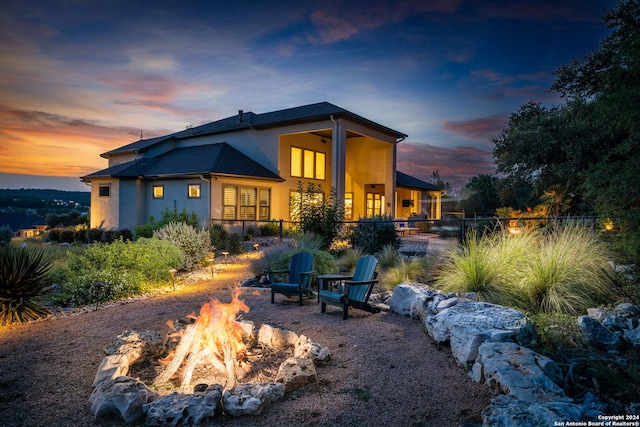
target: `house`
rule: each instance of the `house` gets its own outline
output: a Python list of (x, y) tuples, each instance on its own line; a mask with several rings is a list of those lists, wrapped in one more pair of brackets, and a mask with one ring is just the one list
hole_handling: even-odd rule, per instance
[[(147, 222), (151, 215), (158, 219), (165, 208), (194, 212), (202, 219), (236, 219), (253, 220), (290, 219), (289, 202), (295, 194), (299, 182), (321, 184), (327, 193), (334, 187), (339, 198), (344, 199), (347, 220), (379, 214), (396, 215), (398, 200), (412, 200), (411, 212), (427, 214), (434, 219), (439, 218), (439, 192), (423, 182), (396, 172), (396, 147), (407, 135), (326, 102), (272, 112), (259, 114), (240, 111), (234, 116), (160, 137), (140, 140), (101, 154), (109, 161), (106, 169), (81, 177), (82, 181), (91, 184), (91, 227), (128, 228)], [(398, 176), (405, 186), (397, 186)], [(426, 193), (430, 195), (427, 202), (423, 198)]]
[(32, 238), (44, 233), (47, 227), (46, 221), (41, 217), (36, 215), (15, 213), (0, 213), (0, 227), (8, 226), (12, 233), (13, 237), (24, 238)]

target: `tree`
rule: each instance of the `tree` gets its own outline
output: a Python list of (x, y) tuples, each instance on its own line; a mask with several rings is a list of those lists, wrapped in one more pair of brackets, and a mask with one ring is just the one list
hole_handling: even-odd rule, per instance
[(472, 213), (486, 215), (493, 215), (496, 208), (500, 207), (500, 200), (498, 196), (498, 192), (499, 178), (489, 175), (479, 175), (471, 178), (462, 190), (461, 195), (463, 209), (467, 214)]
[(614, 217), (630, 244), (626, 248), (635, 258), (640, 251), (640, 86), (640, 0), (621, 0), (603, 18), (604, 25), (613, 31), (602, 42), (599, 48), (581, 61), (576, 60), (560, 68), (551, 90), (558, 92), (567, 100), (563, 105), (548, 107), (531, 102), (512, 114), (503, 132), (494, 140), (494, 155), (500, 172), (508, 179), (519, 180), (529, 186), (538, 198), (547, 192), (547, 201), (555, 205), (557, 213), (566, 208), (567, 202), (571, 198), (571, 213), (577, 206), (590, 207), (603, 217)]

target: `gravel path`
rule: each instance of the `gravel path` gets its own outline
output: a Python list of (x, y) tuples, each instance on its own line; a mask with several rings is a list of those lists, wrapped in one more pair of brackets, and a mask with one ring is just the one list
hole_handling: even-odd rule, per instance
[[(258, 416), (233, 419), (219, 416), (206, 425), (263, 426), (287, 425), (292, 426), (468, 426), (481, 424), (480, 412), (489, 404), (490, 394), (484, 387), (473, 382), (464, 370), (456, 366), (448, 346), (439, 346), (430, 339), (419, 321), (387, 312), (372, 314), (353, 309), (347, 322), (342, 320), (340, 308), (330, 306), (328, 314), (321, 314), (317, 300), (308, 300), (301, 308), (295, 300), (276, 295), (276, 305), (269, 304), (270, 292), (246, 288), (241, 296), (252, 310), (242, 317), (259, 325), (265, 322), (279, 323), (329, 348), (333, 358), (327, 366), (318, 367), (318, 382), (290, 394)], [(125, 426), (118, 417), (94, 420), (88, 402), (94, 377), (104, 355), (103, 349), (125, 330), (156, 330), (167, 332), (166, 321), (185, 317), (213, 297), (228, 303), (237, 282), (250, 276), (244, 263), (227, 264), (214, 278), (204, 273), (193, 283), (179, 282), (177, 290), (161, 295), (87, 310), (82, 313), (19, 325), (0, 327), (0, 426)]]

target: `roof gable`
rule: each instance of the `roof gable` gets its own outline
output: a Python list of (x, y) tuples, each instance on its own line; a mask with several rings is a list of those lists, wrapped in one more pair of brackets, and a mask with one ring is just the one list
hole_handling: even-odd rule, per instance
[(312, 104), (260, 114), (239, 111), (239, 114), (227, 118), (156, 138), (143, 139), (123, 146), (100, 155), (107, 158), (116, 155), (143, 152), (160, 143), (173, 139), (182, 139), (207, 135), (231, 132), (252, 128), (257, 129), (264, 129), (294, 124), (328, 120), (343, 117), (398, 138), (406, 138), (407, 135), (372, 121), (327, 102)]
[(396, 187), (410, 188), (415, 189), (423, 190), (442, 191), (439, 187), (399, 171), (396, 171)]
[(219, 175), (254, 178), (283, 181), (281, 177), (226, 143), (222, 143), (180, 148), (175, 149), (152, 158), (142, 158), (105, 169), (83, 177), (83, 180), (90, 180), (94, 178), (134, 178), (141, 177), (149, 179), (154, 179), (166, 177), (172, 177), (206, 175)]

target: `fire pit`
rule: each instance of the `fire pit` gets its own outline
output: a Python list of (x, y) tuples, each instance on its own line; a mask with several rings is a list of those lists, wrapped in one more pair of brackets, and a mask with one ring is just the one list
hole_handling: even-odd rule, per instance
[(146, 417), (146, 425), (197, 425), (203, 420), (223, 413), (230, 416), (255, 415), (274, 402), (284, 397), (285, 393), (317, 380), (316, 365), (329, 361), (330, 351), (306, 337), (276, 324), (262, 324), (257, 332), (253, 322), (241, 320), (239, 312), (248, 313), (250, 308), (239, 299), (237, 291), (229, 304), (214, 300), (202, 305), (199, 316), (191, 315), (185, 320), (167, 323), (171, 331), (164, 335), (155, 331), (125, 331), (105, 351), (107, 355), (100, 365), (93, 384), (94, 390), (89, 400), (95, 417), (116, 413), (128, 424)]

